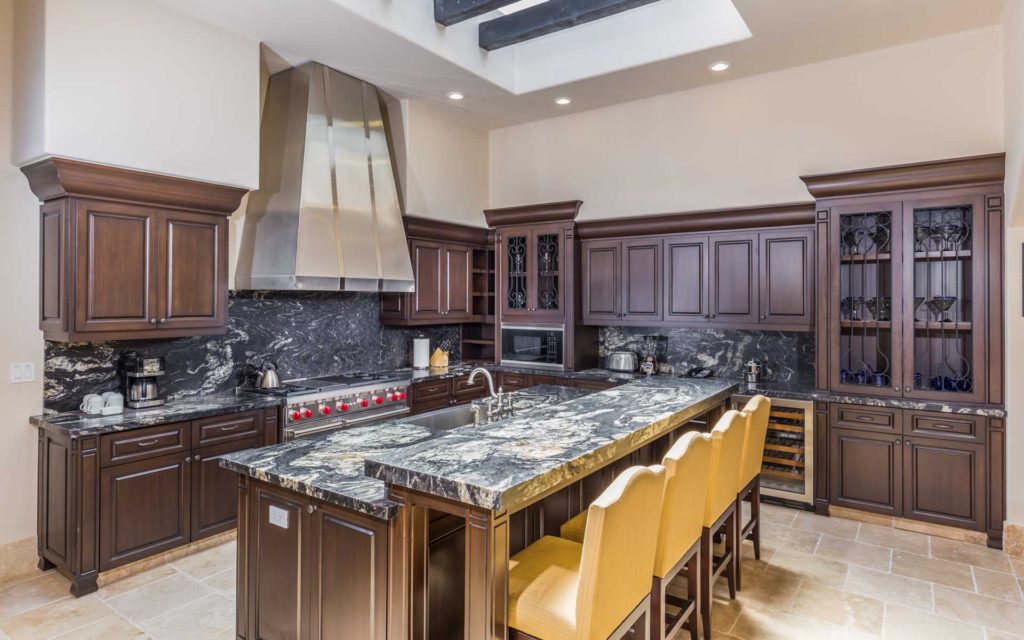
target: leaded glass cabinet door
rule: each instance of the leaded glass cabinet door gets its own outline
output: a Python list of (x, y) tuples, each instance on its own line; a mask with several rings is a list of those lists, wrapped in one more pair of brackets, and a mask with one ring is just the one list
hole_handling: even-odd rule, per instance
[(980, 401), (984, 398), (985, 376), (984, 350), (985, 312), (983, 308), (985, 239), (983, 199), (979, 196), (966, 196), (904, 202), (905, 266), (904, 309), (905, 354), (904, 395), (922, 398), (969, 402)]
[(546, 321), (559, 320), (565, 317), (564, 303), (565, 299), (563, 269), (565, 258), (564, 230), (560, 228), (535, 228), (532, 235), (533, 251), (533, 259), (531, 284), (533, 285), (533, 316)]
[(502, 265), (500, 275), (502, 279), (501, 304), (503, 318), (527, 319), (531, 317), (532, 297), (530, 282), (531, 265), (533, 253), (530, 229), (522, 227), (511, 227), (502, 231)]
[(903, 281), (902, 260), (902, 207), (900, 203), (866, 203), (833, 208), (831, 221), (830, 316), (832, 320), (830, 369), (831, 388), (858, 394), (900, 396), (903, 392), (902, 324), (900, 320)]

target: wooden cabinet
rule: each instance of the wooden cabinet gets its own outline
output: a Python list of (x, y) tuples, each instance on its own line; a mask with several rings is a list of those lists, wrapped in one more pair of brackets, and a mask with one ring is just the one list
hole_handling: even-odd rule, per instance
[(583, 242), (582, 295), (583, 319), (588, 325), (686, 326), (809, 330), (813, 324), (813, 229), (806, 227), (787, 227), (776, 229), (721, 233), (683, 234), (664, 237), (588, 240)]
[(386, 324), (411, 325), (460, 323), (470, 321), (472, 314), (472, 247), (468, 245), (416, 238), (409, 241), (415, 280), (415, 292), (405, 294), (381, 294), (381, 320)]
[(42, 426), (39, 435), (39, 462), (38, 527), (40, 567), (55, 567), (72, 580), (71, 593), (78, 596), (95, 591), (99, 573), (236, 527), (238, 475), (220, 468), (220, 458), (228, 453), (277, 442), (277, 407), (258, 410), (85, 437), (70, 436), (53, 427)]
[(566, 317), (567, 290), (571, 293), (572, 281), (566, 268), (567, 258), (566, 230), (564, 225), (558, 223), (504, 227), (500, 231), (499, 285), (501, 296), (500, 308), (502, 320), (516, 320), (526, 322), (562, 322)]
[(236, 634), (246, 639), (282, 638), (321, 640), (384, 640), (387, 630), (388, 548), (388, 523), (247, 478), (240, 499), (246, 512), (238, 535), (248, 543), (240, 556), (242, 565), (239, 570), (246, 580), (245, 591), (239, 594), (239, 623)]
[(40, 325), (47, 339), (63, 341), (97, 341), (223, 334), (227, 319), (227, 220), (246, 191), (57, 158), (52, 158), (24, 168), (34, 193), (41, 198)]
[(654, 238), (619, 241), (597, 241), (584, 244), (582, 251), (583, 284), (582, 301), (584, 322), (588, 324), (613, 323), (647, 325), (662, 321), (662, 240)]
[(975, 530), (986, 530), (989, 500), (986, 475), (985, 418), (933, 412), (904, 410), (833, 403), (830, 408), (830, 474), (831, 504)]

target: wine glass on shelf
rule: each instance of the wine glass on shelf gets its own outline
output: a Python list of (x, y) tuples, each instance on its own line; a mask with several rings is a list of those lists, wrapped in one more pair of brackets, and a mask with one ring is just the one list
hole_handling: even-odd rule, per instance
[(952, 322), (947, 313), (952, 306), (956, 302), (957, 298), (952, 296), (938, 296), (932, 298), (927, 302), (929, 310), (933, 313), (938, 321), (945, 323)]
[(917, 318), (919, 310), (921, 306), (924, 302), (926, 298), (922, 296), (914, 296), (914, 304), (913, 311), (915, 319)]
[(915, 251), (926, 252), (928, 251), (927, 242), (931, 235), (931, 226), (928, 221), (915, 222), (914, 229)]

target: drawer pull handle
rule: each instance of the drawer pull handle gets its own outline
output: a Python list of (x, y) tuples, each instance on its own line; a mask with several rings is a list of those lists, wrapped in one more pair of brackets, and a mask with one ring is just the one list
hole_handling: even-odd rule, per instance
[(138, 441), (136, 446), (143, 447), (150, 447), (158, 444), (160, 439), (153, 439), (146, 441)]
[(933, 423), (933, 427), (937, 429), (947, 430), (951, 430), (955, 428), (954, 426), (946, 424), (940, 423)]
[(227, 432), (232, 431), (240, 427), (242, 425), (240, 424), (233, 424), (235, 425), (224, 426), (220, 427), (222, 432)]
[(874, 422), (874, 418), (873, 417), (860, 415), (861, 416), (855, 416), (855, 417), (858, 421), (867, 422)]

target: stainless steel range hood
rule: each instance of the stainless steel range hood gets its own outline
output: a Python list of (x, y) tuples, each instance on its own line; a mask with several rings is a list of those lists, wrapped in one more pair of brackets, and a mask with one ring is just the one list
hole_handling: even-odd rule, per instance
[(374, 86), (314, 62), (274, 74), (269, 82), (261, 128), (261, 166), (260, 189), (249, 196), (235, 278), (237, 289), (284, 290), (326, 290), (412, 292), (414, 279), (403, 223), (380, 97)]

